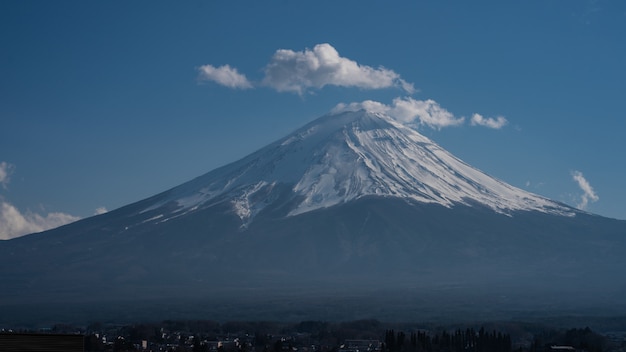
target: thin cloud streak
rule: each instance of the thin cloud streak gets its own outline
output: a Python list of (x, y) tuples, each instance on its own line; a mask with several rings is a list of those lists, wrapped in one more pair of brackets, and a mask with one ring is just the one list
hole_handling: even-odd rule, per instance
[(499, 116), (496, 118), (484, 118), (482, 115), (475, 113), (472, 117), (470, 122), (472, 126), (482, 126), (487, 127), (493, 129), (500, 129), (509, 123), (503, 116)]
[(10, 181), (10, 177), (13, 172), (14, 168), (14, 166), (13, 165), (3, 161), (4, 162), (0, 162), (0, 185), (5, 189), (7, 188), (8, 184)]
[(581, 196), (580, 202), (577, 204), (577, 208), (581, 210), (586, 210), (589, 203), (598, 201), (599, 199), (598, 195), (595, 192), (590, 184), (585, 178), (581, 171), (573, 171), (572, 174), (574, 181), (576, 181), (578, 185), (583, 192)]

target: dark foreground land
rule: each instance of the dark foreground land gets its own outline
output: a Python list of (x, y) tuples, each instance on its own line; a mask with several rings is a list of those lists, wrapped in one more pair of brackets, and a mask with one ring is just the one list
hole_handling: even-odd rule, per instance
[[(587, 319), (593, 327), (574, 328), (565, 326), (582, 322), (583, 318), (568, 317), (530, 323), (510, 322), (445, 324), (437, 323), (392, 323), (375, 320), (362, 320), (346, 322), (306, 321), (294, 323), (240, 321), (223, 323), (209, 320), (169, 320), (156, 323), (140, 323), (121, 325), (106, 323), (93, 323), (83, 327), (61, 324), (42, 329), (0, 329), (0, 348), (13, 351), (22, 350), (18, 344), (30, 344), (30, 351), (57, 351), (54, 346), (72, 346), (72, 351), (168, 351), (203, 352), (393, 352), (466, 351), (471, 352), (552, 351), (562, 352), (579, 351), (597, 352), (612, 351), (626, 351), (626, 318), (595, 318)], [(83, 346), (76, 347), (77, 337), (82, 338)]]

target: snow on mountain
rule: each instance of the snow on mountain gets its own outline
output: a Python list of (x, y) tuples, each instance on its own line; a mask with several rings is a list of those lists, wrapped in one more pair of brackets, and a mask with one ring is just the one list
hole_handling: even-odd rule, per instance
[(417, 202), (438, 204), (450, 208), (457, 204), (470, 205), (480, 204), (502, 214), (509, 214), (513, 211), (535, 211), (572, 217), (576, 213), (572, 208), (520, 189), (494, 178), (463, 162), (426, 137), (383, 114), (362, 111), (323, 116), (291, 134), (238, 161), (217, 169), (169, 191), (167, 197), (143, 211), (154, 210), (166, 205), (175, 204), (175, 212), (157, 219), (163, 221), (199, 209), (227, 202), (245, 225), (253, 220), (254, 216), (278, 197), (277, 185), (286, 185), (291, 188), (292, 198), (296, 200), (296, 206), (290, 209), (289, 216), (296, 215), (340, 204), (368, 196), (396, 197)]

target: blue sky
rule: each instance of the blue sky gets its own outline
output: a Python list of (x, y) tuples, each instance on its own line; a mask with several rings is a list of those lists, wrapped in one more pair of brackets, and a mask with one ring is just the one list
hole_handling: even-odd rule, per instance
[(466, 162), (513, 185), (604, 216), (626, 219), (626, 158), (626, 118), (626, 1), (418, 1), (389, 3), (377, 1), (197, 1), (184, 3), (153, 1), (62, 2), (0, 1), (0, 238), (10, 238), (132, 203), (170, 188), (248, 154), (339, 106), (362, 106), (364, 101), (405, 121)]

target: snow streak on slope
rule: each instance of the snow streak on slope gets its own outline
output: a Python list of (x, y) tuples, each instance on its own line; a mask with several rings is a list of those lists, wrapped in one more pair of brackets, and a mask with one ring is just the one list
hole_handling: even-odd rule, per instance
[(155, 209), (167, 203), (177, 202), (176, 215), (225, 202), (229, 204), (245, 225), (278, 197), (277, 185), (288, 186), (296, 203), (288, 215), (295, 215), (340, 204), (366, 196), (398, 197), (418, 202), (439, 204), (449, 208), (457, 204), (471, 205), (480, 204), (500, 213), (508, 214), (512, 211), (537, 211), (562, 215), (574, 215), (571, 208), (514, 187), (485, 174), (461, 161), (418, 132), (396, 122), (388, 116), (364, 111), (359, 111), (321, 117), (286, 137), (236, 162), (225, 166), (171, 190), (166, 199), (146, 210)]

